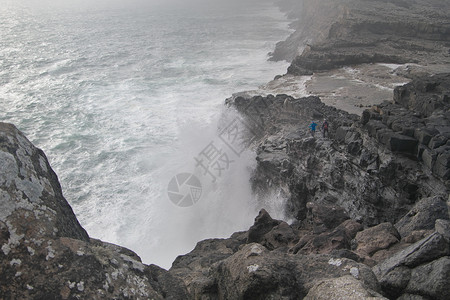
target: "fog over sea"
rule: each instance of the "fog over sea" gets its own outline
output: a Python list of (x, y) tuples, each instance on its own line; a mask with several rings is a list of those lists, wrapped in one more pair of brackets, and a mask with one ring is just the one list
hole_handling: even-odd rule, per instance
[[(0, 121), (14, 123), (38, 147), (44, 150), (61, 183), (64, 194), (81, 223), (91, 237), (118, 244), (134, 250), (147, 264), (153, 263), (168, 269), (177, 255), (188, 253), (201, 239), (228, 236), (235, 231), (247, 230), (262, 205), (277, 217), (282, 218), (281, 201), (275, 192), (258, 202), (251, 193), (249, 182), (255, 155), (249, 150), (236, 155), (228, 150), (218, 137), (218, 122), (225, 124), (234, 120), (235, 115), (224, 108), (224, 100), (236, 92), (254, 89), (286, 71), (287, 62), (267, 62), (268, 55), (278, 41), (285, 39), (289, 33), (287, 20), (270, 1), (257, 0), (115, 1), (96, 1), (66, 0), (61, 1), (1, 0), (0, 11)], [(180, 207), (170, 201), (167, 191), (171, 178), (182, 172), (194, 172), (202, 183), (202, 196), (194, 206)], [(214, 181), (196, 167), (195, 158), (211, 144), (228, 154), (229, 164)]]

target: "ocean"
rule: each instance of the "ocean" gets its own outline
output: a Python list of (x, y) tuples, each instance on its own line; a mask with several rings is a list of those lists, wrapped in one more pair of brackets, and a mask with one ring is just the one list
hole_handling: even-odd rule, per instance
[[(270, 1), (243, 0), (213, 1), (191, 0), (183, 1), (99, 1), (67, 0), (61, 1), (3, 0), (0, 10), (0, 121), (14, 123), (38, 147), (44, 150), (61, 183), (64, 194), (82, 225), (92, 237), (123, 246), (135, 251), (146, 262), (169, 268), (176, 256), (189, 252), (202, 239), (227, 237), (235, 231), (247, 230), (260, 208), (264, 207), (276, 217), (283, 218), (282, 201), (276, 191), (265, 199), (256, 199), (251, 192), (249, 180), (255, 165), (255, 154), (250, 150), (227, 144), (221, 130), (234, 125), (239, 116), (224, 106), (224, 100), (236, 92), (254, 89), (286, 71), (287, 62), (268, 62), (268, 53), (274, 49), (276, 43), (289, 35), (288, 20)], [(200, 156), (212, 158), (214, 153), (216, 168), (208, 169), (201, 164)]]

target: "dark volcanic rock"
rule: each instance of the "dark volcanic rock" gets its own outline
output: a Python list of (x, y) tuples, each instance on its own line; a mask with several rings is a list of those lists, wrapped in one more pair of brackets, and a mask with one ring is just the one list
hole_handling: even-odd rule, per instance
[(386, 102), (364, 113), (362, 119), (371, 136), (376, 138), (393, 151), (405, 153), (417, 156), (432, 173), (445, 181), (450, 179), (450, 147), (448, 143), (450, 136), (450, 104), (449, 100), (450, 90), (450, 74), (440, 74), (432, 76), (428, 76), (417, 78), (411, 82), (394, 90), (394, 103)]
[(337, 205), (331, 204), (324, 204), (314, 203), (310, 202), (312, 203), (307, 203), (308, 212), (311, 217), (311, 221), (314, 227), (313, 229), (315, 233), (320, 233), (335, 228), (350, 217), (348, 215), (343, 208)]
[(352, 240), (356, 235), (358, 231), (362, 230), (362, 225), (352, 220), (347, 220), (330, 232), (330, 231), (323, 232), (319, 234), (314, 234), (314, 233), (305, 235), (300, 239), (296, 245), (289, 250), (291, 253), (310, 254), (332, 254), (338, 257), (349, 258), (359, 262), (359, 256), (352, 252), (339, 252), (339, 250), (346, 250), (350, 249)]
[(411, 278), (407, 287), (406, 288), (406, 292), (411, 294), (424, 295), (434, 299), (444, 300), (449, 298), (450, 294), (450, 285), (448, 284), (450, 281), (450, 257), (446, 256), (427, 264), (418, 267), (413, 270), (411, 274)]
[(128, 249), (89, 238), (86, 232), (79, 224), (71, 208), (63, 196), (56, 176), (42, 151), (34, 147), (13, 125), (0, 123), (0, 233), (1, 257), (0, 298), (5, 299), (95, 299), (103, 298), (112, 299), (185, 299), (187, 295), (183, 282), (158, 267), (144, 265), (136, 254)]
[[(337, 220), (331, 227), (326, 223), (342, 214), (367, 225), (373, 226), (386, 221), (394, 224), (407, 213), (415, 202), (425, 197), (438, 194), (447, 195), (446, 178), (429, 176), (429, 171), (417, 163), (419, 141), (415, 138), (401, 133), (407, 132), (406, 128), (392, 129), (397, 120), (409, 119), (400, 124), (419, 124), (420, 120), (413, 112), (392, 103), (385, 103), (370, 111), (368, 122), (363, 126), (356, 117), (326, 106), (316, 97), (297, 99), (289, 99), (290, 105), (288, 109), (291, 116), (296, 116), (289, 119), (283, 118), (287, 113), (283, 104), (287, 96), (280, 95), (267, 97), (241, 98), (229, 102), (251, 120), (258, 120), (260, 134), (258, 138), (257, 155), (258, 166), (253, 176), (253, 189), (264, 196), (270, 188), (279, 187), (288, 198), (287, 211), (293, 217), (302, 222), (311, 222), (317, 233), (337, 225), (343, 220)], [(320, 111), (330, 124), (329, 138), (315, 137), (308, 137), (307, 126), (316, 111)], [(312, 211), (314, 207), (319, 208), (323, 207), (324, 213)], [(332, 214), (326, 214), (333, 206), (338, 209)], [(331, 220), (322, 219), (321, 215)]]

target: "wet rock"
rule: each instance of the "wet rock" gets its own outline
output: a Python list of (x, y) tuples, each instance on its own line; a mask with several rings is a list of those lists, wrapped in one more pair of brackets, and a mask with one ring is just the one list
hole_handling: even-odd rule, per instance
[(247, 232), (239, 232), (233, 234), (229, 239), (211, 239), (200, 241), (192, 251), (184, 255), (178, 256), (173, 263), (169, 271), (174, 276), (183, 280), (189, 292), (194, 298), (209, 297), (213, 298), (217, 296), (217, 281), (213, 274), (216, 265), (220, 262), (229, 257), (238, 251), (240, 246), (245, 244), (247, 239)]
[[(332, 231), (328, 231), (318, 234), (308, 234), (303, 236), (293, 248), (289, 249), (289, 253), (310, 254), (322, 254), (337, 253), (336, 250), (350, 249), (352, 239), (354, 238), (358, 231), (362, 230), (362, 225), (359, 223), (352, 220), (346, 220)], [(351, 256), (341, 256), (359, 261), (356, 254), (348, 254)]]

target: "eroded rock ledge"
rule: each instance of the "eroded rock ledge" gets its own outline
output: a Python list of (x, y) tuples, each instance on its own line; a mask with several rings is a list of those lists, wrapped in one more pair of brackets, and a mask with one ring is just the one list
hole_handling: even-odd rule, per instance
[(273, 59), (284, 59), (292, 63), (287, 73), (298, 75), (309, 75), (314, 72), (333, 69), (345, 66), (366, 63), (393, 63), (402, 64), (407, 63), (430, 64), (450, 64), (448, 46), (450, 39), (450, 27), (448, 23), (448, 11), (450, 7), (449, 2), (437, 0), (397, 0), (393, 1), (381, 0), (362, 1), (358, 0), (326, 0), (322, 1), (308, 0), (295, 1), (291, 0), (281, 0), (279, 5), (297, 21), (292, 24), (296, 31), (285, 41), (278, 43), (273, 55)]

